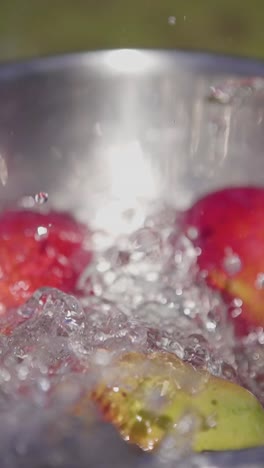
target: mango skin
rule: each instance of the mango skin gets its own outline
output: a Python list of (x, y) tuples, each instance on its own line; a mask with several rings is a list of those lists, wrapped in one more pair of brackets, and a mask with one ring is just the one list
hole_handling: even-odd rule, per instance
[[(116, 383), (112, 386), (102, 382), (78, 405), (78, 415), (82, 412), (86, 400), (91, 398), (97, 405), (106, 421), (115, 425), (123, 439), (136, 445), (145, 451), (151, 451), (159, 446), (163, 439), (172, 430), (186, 413), (194, 415), (198, 418), (199, 424), (193, 435), (192, 448), (195, 452), (211, 451), (234, 450), (264, 445), (264, 410), (256, 398), (249, 392), (240, 386), (225, 380), (214, 377), (204, 371), (195, 371), (191, 365), (184, 363), (174, 355), (168, 353), (156, 352), (148, 355), (137, 353), (130, 353), (123, 356), (116, 364), (117, 373), (115, 379)], [(149, 406), (147, 402), (153, 392), (157, 394), (163, 402)], [(188, 433), (186, 437), (192, 437)]]
[(264, 445), (264, 412), (262, 407), (255, 397), (249, 392), (236, 384), (212, 377), (209, 381), (205, 391), (194, 397), (194, 406), (204, 415), (209, 415), (213, 406), (216, 408), (216, 427), (209, 430), (202, 430), (195, 436), (194, 449), (198, 451), (213, 450), (233, 450)]
[[(221, 291), (228, 303), (235, 298), (240, 298), (243, 302), (240, 315), (231, 315), (237, 336), (244, 336), (257, 327), (264, 327), (264, 287), (258, 287), (258, 280), (264, 272), (264, 189), (253, 187), (231, 187), (208, 194), (197, 201), (190, 209), (183, 213), (180, 219), (180, 226), (183, 233), (188, 236), (191, 228), (195, 228), (197, 233), (192, 239), (194, 246), (199, 248), (201, 252), (197, 260), (199, 268), (207, 274), (206, 280), (209, 285)], [(229, 271), (225, 266), (225, 259), (229, 253), (237, 255), (241, 262), (241, 268)]]

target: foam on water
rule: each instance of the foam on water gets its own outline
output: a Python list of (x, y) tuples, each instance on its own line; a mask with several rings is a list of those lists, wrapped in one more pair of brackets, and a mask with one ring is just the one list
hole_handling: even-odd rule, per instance
[[(2, 431), (0, 437), (1, 468), (23, 466), (32, 467), (80, 467), (89, 465), (125, 467), (138, 466), (145, 457), (123, 442), (112, 428), (102, 423), (96, 411), (89, 402), (84, 417), (77, 417), (72, 408), (103, 376), (113, 388), (118, 385), (120, 377), (114, 363), (117, 356), (128, 351), (146, 352), (164, 350), (174, 354), (198, 369), (207, 369), (211, 374), (243, 383), (264, 402), (264, 339), (261, 331), (238, 343), (234, 339), (232, 327), (226, 318), (226, 307), (218, 293), (208, 288), (202, 277), (197, 274), (196, 259), (200, 252), (192, 246), (193, 231), (186, 238), (178, 233), (175, 222), (176, 213), (169, 208), (151, 215), (137, 232), (113, 240), (104, 233), (94, 233), (95, 259), (81, 279), (82, 296), (75, 298), (54, 289), (44, 288), (36, 292), (26, 304), (15, 312), (24, 322), (16, 328), (12, 336), (0, 336), (0, 406)], [(154, 458), (146, 460), (151, 467), (174, 466), (176, 461), (184, 466), (213, 466), (205, 460), (183, 462), (186, 456), (191, 457), (191, 441), (199, 422), (193, 413), (185, 413), (175, 429), (168, 434)], [(200, 390), (205, 383), (195, 378), (189, 385), (193, 392)], [(213, 415), (208, 424), (214, 424)], [(157, 401), (152, 394), (153, 401), (156, 406)], [(143, 372), (152, 372), (149, 367)]]

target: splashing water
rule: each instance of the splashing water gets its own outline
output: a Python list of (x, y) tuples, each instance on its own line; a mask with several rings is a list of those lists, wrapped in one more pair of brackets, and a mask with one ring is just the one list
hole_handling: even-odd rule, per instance
[[(241, 382), (251, 390), (264, 402), (264, 334), (258, 332), (238, 344), (234, 339), (232, 327), (226, 318), (226, 308), (220, 296), (209, 288), (197, 273), (196, 259), (199, 253), (192, 243), (193, 231), (188, 238), (179, 234), (175, 223), (176, 213), (167, 208), (147, 218), (140, 229), (130, 235), (118, 237), (114, 242), (98, 233), (94, 235), (95, 259), (80, 280), (84, 292), (78, 299), (51, 288), (39, 289), (26, 304), (14, 312), (24, 322), (16, 328), (11, 336), (0, 336), (0, 404), (1, 420), (5, 431), (0, 437), (1, 467), (35, 466), (58, 467), (87, 466), (87, 461), (104, 466), (110, 466), (107, 461), (117, 467), (130, 466), (136, 466), (139, 454), (123, 443), (112, 428), (102, 423), (89, 401), (84, 417), (78, 418), (72, 410), (83, 395), (90, 391), (95, 383), (103, 377), (111, 388), (118, 388), (119, 377), (114, 363), (116, 358), (126, 352), (133, 351), (139, 352), (166, 351), (193, 365), (197, 369), (205, 369), (214, 375), (233, 381)], [(195, 414), (186, 411), (179, 423), (168, 433), (150, 466), (174, 466), (176, 460), (180, 467), (184, 457), (190, 456), (192, 439), (200, 423)], [(187, 383), (193, 392), (199, 392), (207, 382), (197, 379)], [(231, 254), (225, 267), (237, 270), (238, 262)], [(160, 399), (153, 395), (149, 404), (159, 405)], [(211, 428), (216, 422), (212, 414), (207, 423)], [(207, 466), (194, 464), (189, 460), (185, 466)], [(152, 368), (145, 368), (143, 372), (150, 372)], [(102, 443), (105, 452), (102, 460)]]

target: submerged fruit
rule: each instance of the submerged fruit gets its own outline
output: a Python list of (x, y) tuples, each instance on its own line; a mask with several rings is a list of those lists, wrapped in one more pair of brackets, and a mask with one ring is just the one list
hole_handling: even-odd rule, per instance
[(184, 231), (188, 236), (188, 232), (195, 232), (197, 236), (192, 236), (192, 240), (195, 246), (200, 248), (201, 253), (198, 257), (198, 264), (201, 270), (206, 271), (208, 284), (222, 291), (227, 299), (242, 299), (237, 302), (238, 306), (233, 316), (236, 332), (241, 335), (247, 334), (253, 327), (264, 326), (264, 189), (248, 187), (242, 188), (229, 188), (207, 195), (196, 202), (182, 217)]
[(86, 245), (89, 236), (86, 226), (77, 222), (69, 214), (53, 212), (46, 214), (27, 211), (6, 211), (0, 215), (0, 303), (1, 315), (5, 315), (5, 311), (17, 307), (26, 301), (38, 288), (46, 286), (57, 288), (69, 293), (75, 293), (78, 278), (91, 259), (91, 252)]
[[(115, 368), (111, 369), (110, 380), (107, 384), (103, 382), (92, 392), (92, 397), (103, 413), (105, 420), (114, 424), (124, 439), (138, 445), (142, 449), (148, 451), (153, 449), (159, 445), (167, 434), (174, 433), (177, 438), (178, 424), (187, 412), (197, 419), (198, 424), (192, 436), (191, 446), (195, 451), (237, 449), (262, 445), (264, 441), (264, 412), (261, 405), (253, 395), (238, 385), (212, 376), (204, 371), (197, 371), (190, 365), (183, 362), (174, 355), (168, 353), (156, 352), (148, 355), (137, 353), (130, 353), (125, 355), (118, 360)], [(85, 400), (75, 410), (79, 415), (85, 406)], [(191, 435), (187, 433), (186, 437), (190, 439)]]

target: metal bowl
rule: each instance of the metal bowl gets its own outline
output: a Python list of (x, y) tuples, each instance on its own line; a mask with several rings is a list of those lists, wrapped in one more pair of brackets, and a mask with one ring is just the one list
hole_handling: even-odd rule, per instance
[[(239, 97), (235, 93), (223, 104), (208, 98), (213, 87), (226, 82), (227, 78), (242, 79), (249, 76), (264, 76), (264, 64), (253, 61), (220, 56), (177, 52), (132, 50), (115, 50), (42, 59), (31, 62), (8, 65), (0, 67), (0, 195), (2, 205), (11, 204), (25, 196), (31, 196), (40, 191), (47, 192), (52, 206), (69, 210), (98, 227), (106, 227), (118, 233), (125, 229), (133, 229), (140, 221), (149, 200), (162, 200), (182, 207), (187, 205), (201, 193), (226, 185), (243, 184), (264, 185), (264, 114), (262, 80), (252, 87), (246, 83), (237, 86)], [(252, 467), (263, 466), (264, 449), (206, 455), (208, 466)], [(128, 225), (123, 216), (131, 208), (136, 208), (137, 215)], [(196, 457), (194, 466), (204, 466), (205, 457)], [(142, 461), (137, 455), (134, 466), (141, 465)], [(148, 457), (146, 464), (152, 463)]]

